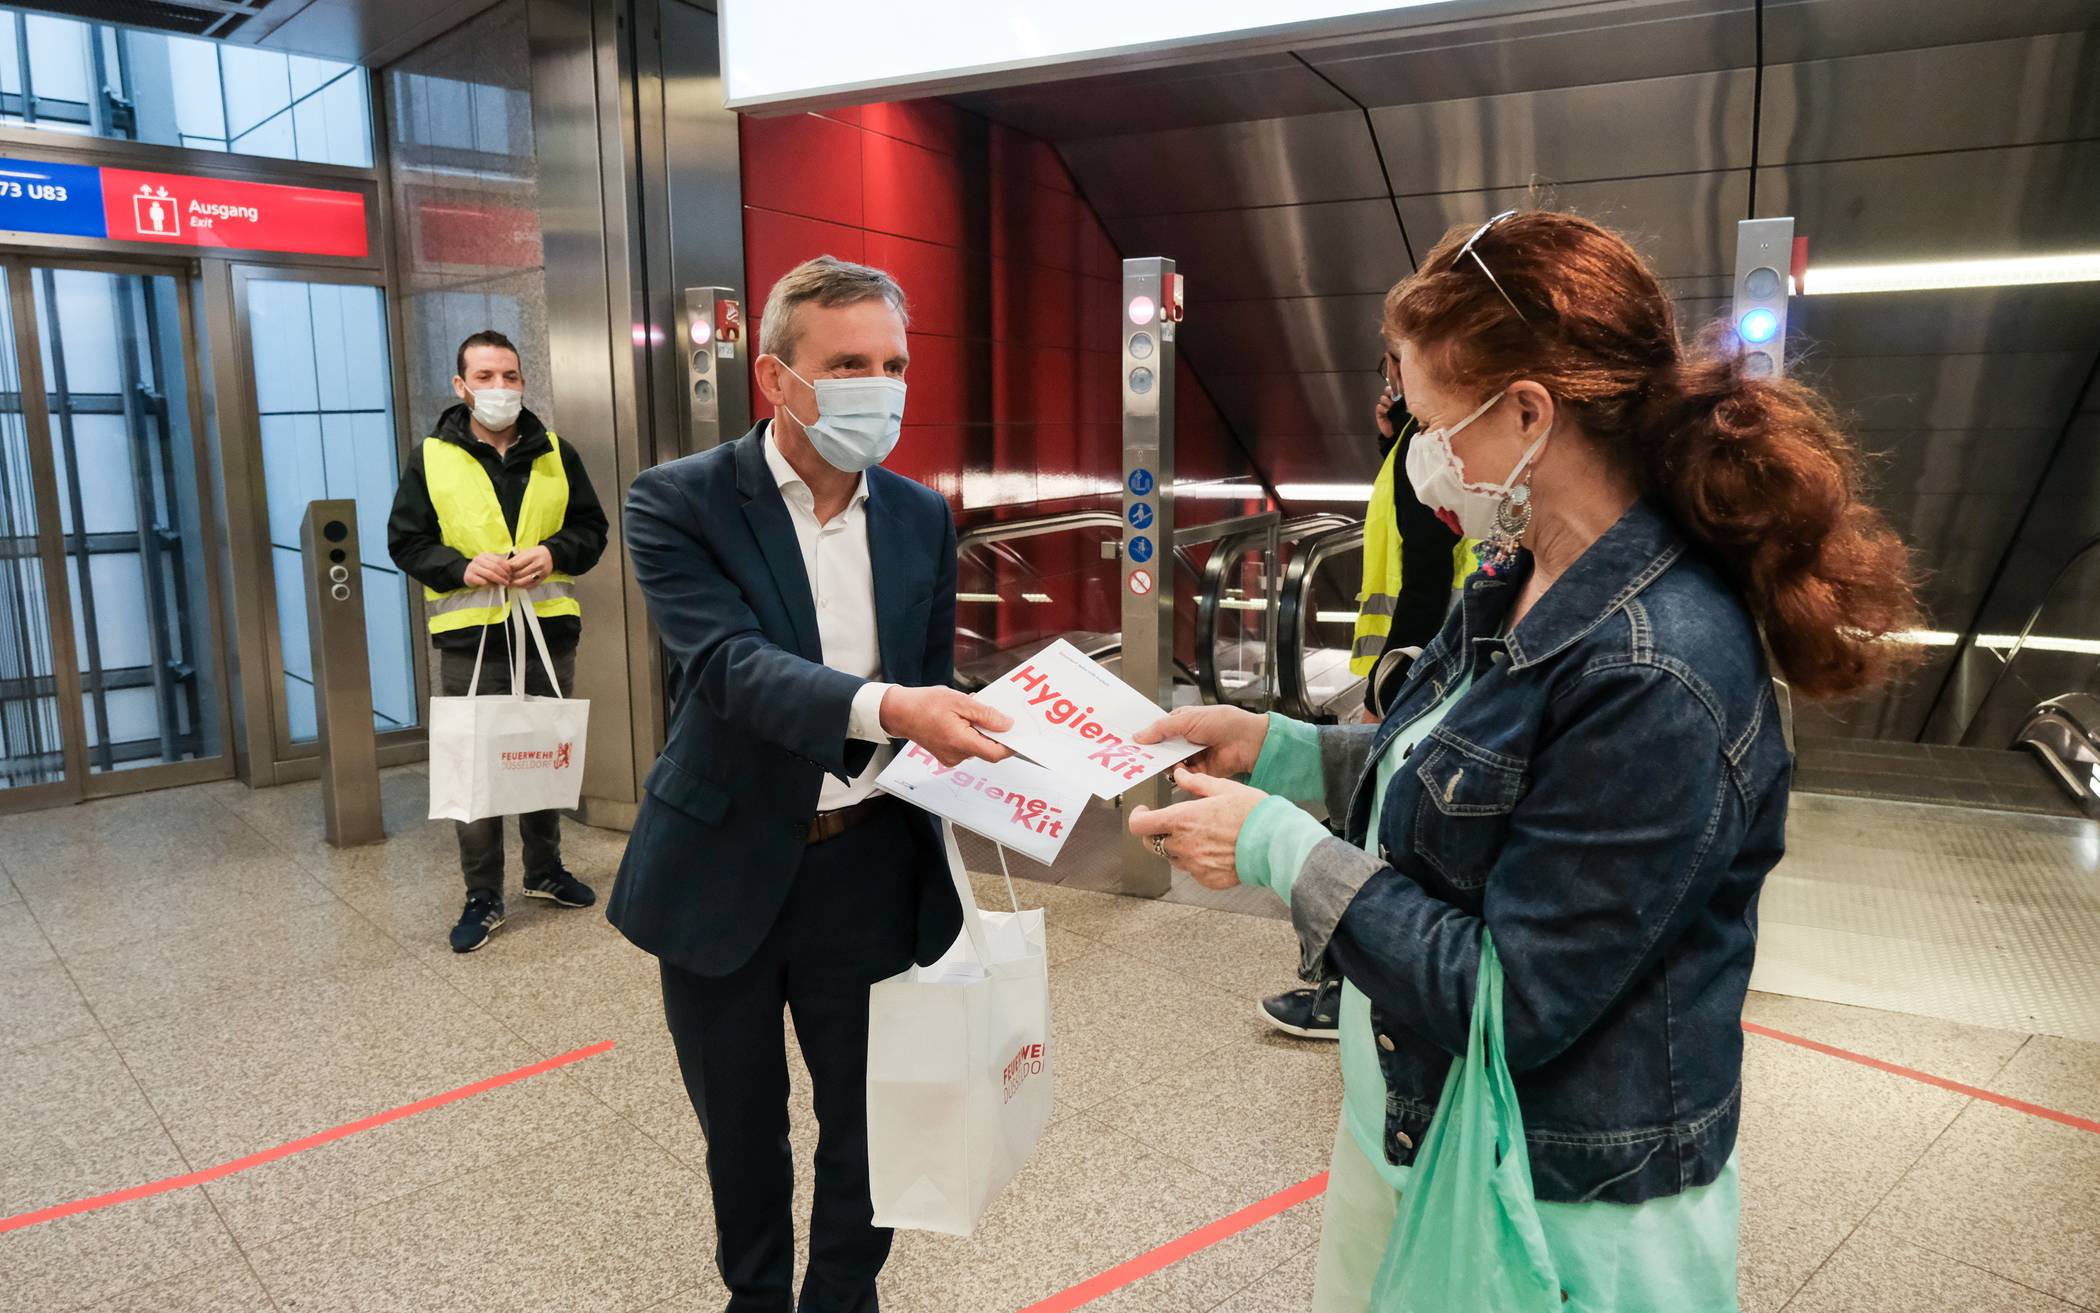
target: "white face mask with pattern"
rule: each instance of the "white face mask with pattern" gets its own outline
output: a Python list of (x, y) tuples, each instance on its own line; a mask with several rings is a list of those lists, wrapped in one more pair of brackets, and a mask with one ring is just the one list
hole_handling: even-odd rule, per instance
[(1551, 435), (1542, 432), (1500, 483), (1470, 482), (1450, 443), (1452, 438), (1483, 415), (1509, 393), (1501, 391), (1462, 420), (1452, 425), (1419, 431), (1410, 437), (1405, 469), (1414, 492), (1423, 505), (1451, 516), (1466, 537), (1485, 540), (1495, 531), (1498, 508)]

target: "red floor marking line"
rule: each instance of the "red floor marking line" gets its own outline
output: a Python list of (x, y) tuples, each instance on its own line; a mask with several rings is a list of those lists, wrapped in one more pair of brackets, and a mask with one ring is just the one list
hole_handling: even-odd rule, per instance
[(1328, 1173), (1322, 1173), (1230, 1215), (1209, 1224), (1019, 1311), (1023, 1313), (1066, 1313), (1104, 1297), (1323, 1194), (1328, 1186)]
[(405, 1118), (560, 1068), (611, 1050), (615, 1042), (607, 1040), (445, 1092), (209, 1168), (0, 1219), (0, 1234), (55, 1220), (213, 1181)]
[(2036, 1117), (2052, 1121), (2092, 1133), (2100, 1133), (2100, 1121), (2095, 1121), (2023, 1101), (1988, 1090), (1955, 1081), (1745, 1021), (1741, 1025), (1745, 1032), (1782, 1042), (1940, 1088)]

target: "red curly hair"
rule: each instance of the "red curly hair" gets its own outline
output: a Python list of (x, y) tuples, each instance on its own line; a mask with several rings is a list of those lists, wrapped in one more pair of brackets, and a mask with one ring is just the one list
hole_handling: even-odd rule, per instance
[(1409, 340), (1441, 381), (1481, 398), (1522, 378), (1538, 382), (1726, 572), (1750, 608), (1791, 688), (1808, 697), (1836, 697), (1868, 689), (1894, 675), (1911, 651), (1884, 638), (1920, 623), (1908, 549), (1862, 495), (1862, 461), (1828, 404), (1813, 390), (1784, 378), (1750, 378), (1724, 329), (1707, 334), (1692, 352), (1680, 344), (1672, 302), (1643, 260), (1621, 236), (1566, 212), (1528, 212), (1494, 224), (1473, 246), (1496, 280), (1459, 252), (1474, 227), (1454, 228), (1385, 299), (1384, 326), (1390, 337)]

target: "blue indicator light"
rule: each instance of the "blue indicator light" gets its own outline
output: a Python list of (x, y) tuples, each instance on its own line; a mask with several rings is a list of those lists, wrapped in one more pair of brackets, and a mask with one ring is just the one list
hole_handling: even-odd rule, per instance
[(1745, 313), (1738, 322), (1738, 333), (1744, 341), (1753, 344), (1768, 343), (1779, 331), (1779, 317), (1772, 309), (1756, 308)]

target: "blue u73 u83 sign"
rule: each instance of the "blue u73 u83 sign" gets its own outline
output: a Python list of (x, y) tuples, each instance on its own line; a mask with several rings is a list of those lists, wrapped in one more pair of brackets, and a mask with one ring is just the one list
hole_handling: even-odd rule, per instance
[(100, 170), (94, 167), (0, 158), (0, 230), (104, 238), (107, 234)]

